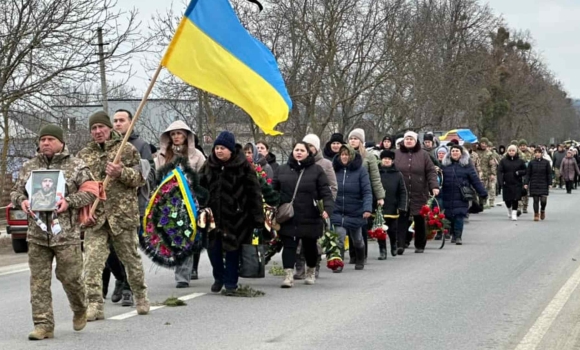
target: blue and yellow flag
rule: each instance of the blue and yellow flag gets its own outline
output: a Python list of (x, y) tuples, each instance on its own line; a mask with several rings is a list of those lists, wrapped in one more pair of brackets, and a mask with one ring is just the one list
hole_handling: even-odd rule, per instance
[(192, 0), (172, 40), (162, 61), (162, 65), (172, 73), (191, 85), (226, 99), (237, 105), (247, 112), (258, 126), (268, 135), (277, 135), (281, 133), (273, 129), (277, 124), (287, 120), (292, 103), (273, 54), (265, 45), (250, 35), (241, 24), (228, 0)]

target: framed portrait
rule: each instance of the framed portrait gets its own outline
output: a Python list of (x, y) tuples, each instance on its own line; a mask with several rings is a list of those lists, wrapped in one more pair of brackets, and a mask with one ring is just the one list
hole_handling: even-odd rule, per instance
[(30, 195), (30, 203), (32, 211), (53, 211), (57, 209), (56, 204), (60, 197), (65, 197), (66, 182), (63, 173), (59, 170), (34, 170), (32, 173), (27, 183), (27, 190)]

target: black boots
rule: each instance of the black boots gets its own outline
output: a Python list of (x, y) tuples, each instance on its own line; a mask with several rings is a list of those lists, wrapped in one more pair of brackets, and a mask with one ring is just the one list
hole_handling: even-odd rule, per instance
[(112, 295), (111, 296), (111, 300), (113, 303), (117, 303), (118, 302), (122, 299), (122, 295), (123, 291), (124, 283), (123, 281), (116, 280), (115, 283), (115, 288)]
[(364, 269), (365, 251), (364, 244), (363, 246), (359, 248), (355, 248), (356, 253), (355, 270), (362, 270)]
[(196, 280), (199, 278), (198, 275), (198, 267), (201, 255), (200, 252), (195, 251), (193, 254), (193, 267), (191, 275), (191, 280)]

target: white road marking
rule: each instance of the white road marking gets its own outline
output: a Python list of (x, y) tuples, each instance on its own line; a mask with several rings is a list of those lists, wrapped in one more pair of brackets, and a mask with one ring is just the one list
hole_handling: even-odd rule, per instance
[(554, 297), (518, 345), (515, 350), (532, 350), (536, 349), (551, 326), (572, 294), (580, 283), (580, 266)]
[(22, 272), (29, 271), (28, 264), (29, 263), (23, 263), (19, 264), (16, 264), (3, 267), (0, 267), (0, 276), (8, 275)]
[[(110, 320), (124, 320), (126, 319), (137, 315), (137, 311), (135, 310), (130, 312), (108, 318)], [(183, 301), (190, 300), (204, 295), (207, 293), (193, 293), (191, 294), (182, 296), (177, 299), (179, 299)], [(161, 305), (159, 306), (151, 306), (150, 311), (152, 311), (166, 307), (164, 306), (166, 305)]]

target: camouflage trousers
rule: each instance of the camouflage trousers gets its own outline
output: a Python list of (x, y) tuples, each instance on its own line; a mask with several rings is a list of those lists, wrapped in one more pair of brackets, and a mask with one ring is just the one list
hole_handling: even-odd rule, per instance
[(521, 208), (522, 208), (523, 212), (527, 212), (527, 210), (529, 202), (529, 196), (522, 196), (520, 201), (519, 202), (518, 207)]
[(56, 266), (55, 273), (57, 278), (62, 284), (69, 301), (70, 306), (73, 312), (81, 312), (85, 310), (87, 306), (85, 289), (85, 285), (83, 279), (83, 257), (80, 244), (64, 245), (60, 246), (50, 247), (29, 243), (28, 254), (29, 266), (31, 275), (30, 280), (31, 299), (33, 322), (35, 326), (50, 331), (54, 330), (54, 320), (52, 304), (51, 282), (52, 280), (52, 264), (54, 259), (56, 259)]
[(497, 180), (495, 177), (493, 180), (489, 178), (485, 178), (481, 180), (488, 194), (488, 202), (491, 207), (495, 206), (496, 192), (496, 186)]
[(138, 238), (134, 230), (127, 230), (120, 233), (121, 234), (114, 235), (107, 221), (100, 229), (86, 232), (84, 243), (85, 251), (85, 279), (87, 291), (87, 297), (89, 305), (96, 305), (98, 309), (103, 310), (102, 277), (102, 273), (107, 259), (109, 255), (109, 250), (108, 243), (110, 242), (126, 270), (128, 282), (134, 295), (137, 300), (147, 298), (147, 287), (145, 283), (143, 267), (141, 257), (138, 252)]

